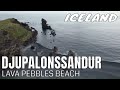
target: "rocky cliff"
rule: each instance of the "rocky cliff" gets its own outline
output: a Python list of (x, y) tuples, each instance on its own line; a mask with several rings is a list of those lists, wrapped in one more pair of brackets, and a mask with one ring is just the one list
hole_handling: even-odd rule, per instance
[(30, 27), (29, 26), (29, 25), (25, 23), (20, 22), (16, 19), (15, 18), (11, 18), (9, 19), (8, 19), (0, 21), (0, 56), (4, 56), (3, 55), (11, 57), (12, 56), (17, 55), (21, 55), (20, 51), (20, 47), (23, 46), (25, 46), (31, 43), (36, 41), (37, 32), (38, 31), (34, 29), (36, 28)]

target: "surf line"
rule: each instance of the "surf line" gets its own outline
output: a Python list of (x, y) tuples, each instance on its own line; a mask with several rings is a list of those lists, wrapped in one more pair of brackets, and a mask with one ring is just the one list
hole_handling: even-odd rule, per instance
[(24, 56), (12, 56), (11, 61), (10, 63), (7, 56), (2, 56), (2, 69), (8, 69), (6, 68), (12, 69), (16, 68), (17, 69), (26, 69), (24, 68), (31, 69), (60, 69), (60, 68), (64, 69), (68, 68), (66, 69), (88, 69), (86, 68), (93, 69), (101, 69), (102, 66), (101, 65), (102, 58), (99, 56), (74, 56), (75, 57), (71, 56), (67, 57), (68, 56), (61, 56), (63, 57), (55, 56), (56, 57), (52, 56), (46, 56), (48, 57), (44, 56), (40, 57), (36, 56), (28, 56), (30, 57)]

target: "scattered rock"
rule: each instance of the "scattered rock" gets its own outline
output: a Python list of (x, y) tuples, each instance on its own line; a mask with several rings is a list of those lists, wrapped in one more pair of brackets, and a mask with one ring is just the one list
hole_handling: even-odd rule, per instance
[(56, 36), (55, 30), (51, 30), (51, 34), (50, 35)]

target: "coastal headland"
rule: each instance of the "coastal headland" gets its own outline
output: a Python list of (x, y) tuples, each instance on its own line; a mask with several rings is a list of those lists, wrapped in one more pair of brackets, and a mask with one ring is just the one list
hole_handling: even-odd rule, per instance
[(26, 46), (36, 41), (36, 37), (38, 33), (37, 30), (36, 30), (32, 27), (31, 27), (26, 23), (20, 22), (16, 19), (14, 18), (10, 18), (5, 20), (0, 21), (0, 56), (8, 56), (10, 57), (14, 55), (21, 55), (20, 50), (22, 46)]

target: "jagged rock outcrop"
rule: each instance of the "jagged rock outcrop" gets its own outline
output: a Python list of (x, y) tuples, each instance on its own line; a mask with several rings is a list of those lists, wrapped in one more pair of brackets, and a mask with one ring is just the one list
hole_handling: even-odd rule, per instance
[(52, 30), (51, 26), (48, 25), (46, 20), (42, 18), (41, 20), (42, 24), (42, 30), (44, 31), (48, 29)]
[(48, 25), (46, 20), (42, 18), (41, 20), (42, 24), (42, 29), (45, 33), (47, 29), (51, 30), (50, 36), (51, 35), (55, 36), (56, 35), (55, 30), (51, 28), (52, 27)]

